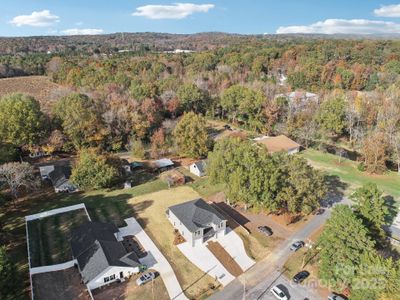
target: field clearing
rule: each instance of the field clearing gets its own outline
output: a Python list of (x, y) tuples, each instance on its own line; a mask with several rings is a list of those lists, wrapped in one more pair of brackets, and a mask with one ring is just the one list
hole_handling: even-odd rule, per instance
[(342, 158), (339, 164), (339, 157), (335, 155), (330, 154), (311, 149), (308, 149), (299, 154), (308, 160), (315, 168), (325, 171), (331, 175), (338, 176), (341, 180), (349, 185), (346, 190), (346, 194), (349, 194), (357, 188), (368, 182), (376, 183), (378, 186), (384, 193), (392, 196), (398, 200), (400, 199), (400, 176), (395, 172), (388, 172), (383, 175), (375, 175), (362, 172), (357, 169), (357, 162)]
[(57, 84), (50, 81), (50, 78), (45, 76), (26, 76), (22, 77), (17, 77), (0, 79), (0, 97), (7, 94), (12, 93), (23, 93), (32, 96), (39, 101), (43, 109), (46, 111), (53, 105), (60, 95), (64, 95), (70, 92), (70, 89)]
[(70, 238), (72, 229), (89, 220), (84, 209), (81, 209), (73, 211), (67, 212), (27, 222), (29, 237), (29, 246), (31, 261), (31, 267), (35, 267), (63, 263), (72, 259), (72, 254), (70, 246)]

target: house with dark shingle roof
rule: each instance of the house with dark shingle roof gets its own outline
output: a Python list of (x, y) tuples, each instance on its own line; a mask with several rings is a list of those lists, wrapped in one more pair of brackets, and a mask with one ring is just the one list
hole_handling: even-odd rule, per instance
[(197, 199), (169, 207), (166, 213), (168, 218), (172, 225), (176, 228), (186, 241), (192, 244), (192, 246), (212, 240), (225, 235), (226, 231), (226, 218), (222, 215), (213, 207), (207, 203), (202, 199)]
[(83, 281), (87, 286), (91, 290), (113, 282), (119, 280), (123, 280), (134, 274), (139, 272), (140, 262), (135, 252), (127, 252), (123, 245), (117, 238), (119, 230), (115, 225), (107, 223), (93, 222), (89, 221), (73, 229), (71, 236), (71, 246), (73, 257), (76, 261)]
[(43, 180), (50, 180), (54, 188), (56, 193), (61, 192), (73, 192), (77, 190), (77, 187), (69, 181), (72, 172), (71, 167), (68, 163), (60, 163), (56, 165), (52, 164), (50, 165), (43, 165), (39, 167), (40, 173)]

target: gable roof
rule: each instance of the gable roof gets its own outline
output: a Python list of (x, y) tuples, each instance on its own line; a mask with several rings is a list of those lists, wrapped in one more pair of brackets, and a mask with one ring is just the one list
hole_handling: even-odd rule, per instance
[(257, 143), (264, 145), (270, 153), (273, 153), (283, 151), (288, 151), (294, 148), (299, 148), (301, 145), (292, 140), (286, 136), (284, 135), (278, 135), (280, 136), (272, 137), (265, 137), (257, 139), (256, 138)]
[(78, 262), (82, 277), (85, 283), (89, 282), (110, 266), (137, 267), (140, 263), (137, 257), (134, 253), (127, 253), (122, 243), (118, 242), (114, 234), (119, 231), (115, 225), (109, 223), (91, 222), (87, 222), (72, 230), (71, 241), (71, 245), (73, 256)]
[(196, 199), (191, 201), (190, 201), (169, 207), (169, 211), (171, 211), (185, 226), (189, 231), (194, 232), (201, 228), (209, 227), (209, 224), (219, 224), (226, 219), (214, 208), (202, 199)]
[(71, 175), (71, 167), (66, 165), (61, 165), (63, 166), (54, 166), (54, 170), (49, 173), (48, 176), (52, 183), (54, 187), (59, 187), (65, 183), (67, 182)]
[(199, 161), (198, 161), (194, 163), (193, 163), (201, 173), (205, 173), (206, 166), (206, 162), (205, 160), (201, 160)]
[(175, 165), (174, 164), (172, 160), (166, 158), (162, 158), (162, 159), (157, 160), (153, 162), (154, 167), (160, 169), (158, 168), (163, 168), (171, 166)]

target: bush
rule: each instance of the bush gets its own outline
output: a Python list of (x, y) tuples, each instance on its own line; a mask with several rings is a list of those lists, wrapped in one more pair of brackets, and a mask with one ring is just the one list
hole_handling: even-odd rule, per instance
[(357, 167), (358, 170), (362, 172), (365, 172), (366, 171), (366, 167), (364, 163), (365, 162), (360, 162)]

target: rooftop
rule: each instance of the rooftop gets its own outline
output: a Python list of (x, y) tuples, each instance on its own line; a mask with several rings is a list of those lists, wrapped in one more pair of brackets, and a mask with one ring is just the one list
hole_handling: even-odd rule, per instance
[(201, 228), (205, 228), (210, 226), (212, 224), (219, 224), (226, 219), (214, 208), (202, 199), (197, 199), (169, 207), (169, 211), (170, 211), (184, 224), (186, 228), (192, 232), (194, 232)]
[(265, 146), (270, 153), (273, 153), (283, 151), (288, 151), (295, 148), (299, 148), (301, 145), (292, 140), (286, 136), (284, 135), (278, 135), (280, 136), (272, 137), (267, 137), (267, 136), (260, 138), (255, 139), (256, 142)]

